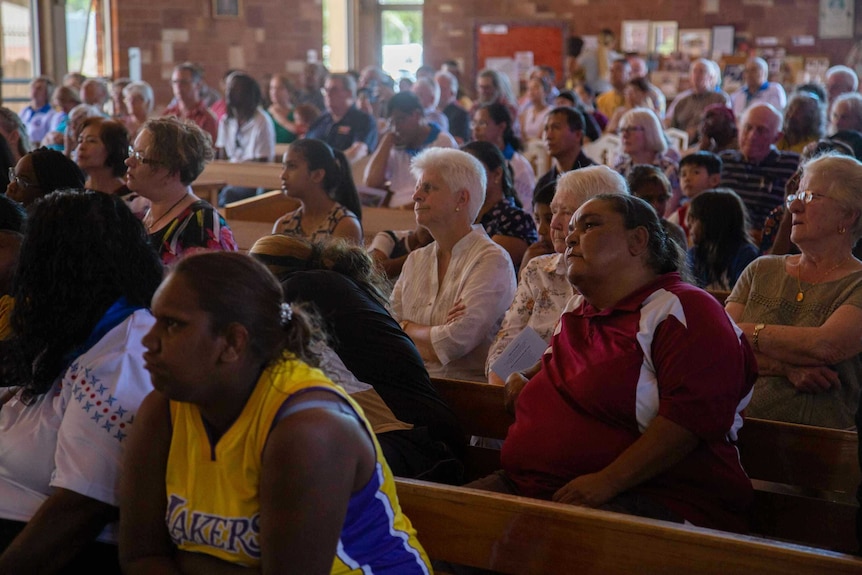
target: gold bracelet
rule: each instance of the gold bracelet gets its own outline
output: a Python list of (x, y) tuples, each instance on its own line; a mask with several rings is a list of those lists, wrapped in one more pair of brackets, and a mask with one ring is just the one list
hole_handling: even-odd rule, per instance
[(406, 328), (409, 323), (409, 320), (404, 320), (400, 322), (399, 325), (404, 332), (406, 333)]
[(762, 330), (767, 326), (761, 323), (755, 325), (752, 338), (752, 346), (755, 352), (760, 352), (759, 343), (759, 335)]

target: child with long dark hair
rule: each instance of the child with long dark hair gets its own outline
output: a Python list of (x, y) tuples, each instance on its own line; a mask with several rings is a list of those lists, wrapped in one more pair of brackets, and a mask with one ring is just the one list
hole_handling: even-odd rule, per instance
[(303, 139), (290, 144), (284, 156), (281, 180), (284, 194), (300, 201), (301, 207), (277, 219), (273, 228), (273, 232), (300, 236), (312, 242), (330, 237), (340, 237), (358, 244), (362, 244), (363, 234), (361, 224), (361, 206), (348, 161), (342, 152), (333, 149), (323, 141), (314, 139)]
[(686, 223), (689, 230), (689, 243), (693, 246), (687, 251), (686, 262), (699, 287), (719, 291), (730, 291), (745, 267), (761, 254), (748, 235), (748, 214), (744, 204), (738, 195), (729, 188), (718, 188), (702, 192), (691, 201), (686, 217)]

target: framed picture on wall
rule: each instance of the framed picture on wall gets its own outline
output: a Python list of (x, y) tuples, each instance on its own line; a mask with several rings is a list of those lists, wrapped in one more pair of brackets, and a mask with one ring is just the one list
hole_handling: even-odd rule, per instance
[(683, 29), (679, 31), (679, 51), (685, 54), (690, 58), (694, 58), (709, 57), (712, 49), (712, 29)]
[(650, 42), (651, 52), (657, 53), (661, 55), (668, 55), (677, 50), (677, 37), (678, 23), (674, 21), (650, 22)]
[(240, 17), (242, 12), (241, 0), (212, 0), (213, 12), (213, 18), (236, 18)]
[(626, 53), (632, 53), (645, 54), (649, 53), (649, 21), (623, 21), (622, 25), (621, 44), (622, 51)]

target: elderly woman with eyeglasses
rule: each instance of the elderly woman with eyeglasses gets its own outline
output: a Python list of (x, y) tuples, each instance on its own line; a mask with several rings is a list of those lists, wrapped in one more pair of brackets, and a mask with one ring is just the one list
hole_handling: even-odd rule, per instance
[(152, 243), (165, 264), (170, 264), (191, 251), (210, 250), (236, 251), (237, 247), (230, 229), (223, 218), (212, 205), (196, 196), (189, 186), (202, 172), (206, 163), (214, 157), (209, 135), (192, 122), (184, 122), (172, 117), (147, 120), (129, 150), (126, 178), (129, 189), (150, 201), (150, 208), (142, 219)]
[(621, 141), (621, 154), (614, 168), (627, 179), (634, 165), (654, 165), (660, 168), (671, 182), (672, 196), (667, 204), (665, 214), (659, 214), (666, 217), (677, 211), (682, 196), (678, 176), (678, 153), (669, 149), (668, 143), (658, 118), (654, 112), (648, 108), (636, 107), (624, 113), (619, 121)]
[(862, 235), (862, 201), (858, 192), (862, 187), (862, 163), (847, 156), (823, 155), (803, 164), (799, 191), (785, 199), (792, 218), (791, 239), (802, 252), (797, 255), (759, 257), (743, 272), (727, 302), (726, 309), (749, 339), (757, 355), (759, 376), (747, 414), (756, 417), (833, 428), (848, 428), (854, 425), (862, 375), (862, 263), (852, 255), (852, 248)]

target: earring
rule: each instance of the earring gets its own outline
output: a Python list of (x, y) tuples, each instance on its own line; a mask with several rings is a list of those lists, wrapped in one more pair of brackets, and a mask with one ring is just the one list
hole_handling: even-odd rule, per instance
[(460, 212), (460, 207), (456, 207), (455, 212)]
[(846, 232), (846, 228), (842, 226), (838, 229), (839, 234), (844, 234)]

